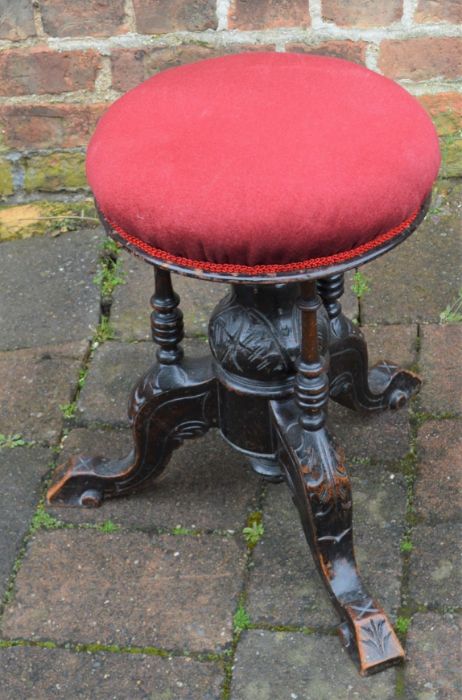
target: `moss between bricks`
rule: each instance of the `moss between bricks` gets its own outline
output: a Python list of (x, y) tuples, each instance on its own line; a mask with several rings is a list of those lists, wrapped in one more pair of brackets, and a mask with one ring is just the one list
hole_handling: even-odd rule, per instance
[(5, 197), (12, 194), (14, 190), (12, 172), (10, 163), (7, 160), (3, 159), (0, 162), (0, 198)]
[(26, 192), (41, 191), (53, 192), (63, 190), (76, 190), (86, 188), (87, 184), (85, 173), (85, 155), (81, 153), (68, 153), (59, 152), (51, 154), (31, 156), (25, 159), (24, 164), (25, 173), (24, 178), (24, 188)]
[(28, 204), (0, 207), (0, 241), (29, 238), (33, 236), (48, 234), (56, 234), (79, 229), (96, 227), (99, 223), (93, 201), (88, 198), (79, 202), (72, 203), (39, 201)]
[(460, 112), (454, 109), (450, 109), (439, 113), (430, 113), (440, 139), (440, 145), (442, 156), (442, 165), (440, 173), (440, 177), (457, 177), (462, 176), (462, 121)]

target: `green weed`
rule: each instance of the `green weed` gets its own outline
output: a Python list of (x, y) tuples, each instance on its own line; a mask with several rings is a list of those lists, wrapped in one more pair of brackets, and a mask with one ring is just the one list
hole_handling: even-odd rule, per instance
[(177, 535), (198, 535), (198, 533), (196, 530), (187, 528), (180, 525), (176, 525), (172, 530), (172, 534)]
[(102, 254), (100, 258), (99, 267), (97, 272), (92, 281), (100, 288), (102, 297), (106, 299), (111, 297), (113, 292), (116, 287), (125, 283), (124, 274), (121, 268), (121, 261), (117, 258), (118, 250), (118, 245), (111, 239), (107, 239), (102, 246)]
[(456, 299), (452, 304), (448, 304), (445, 309), (441, 312), (439, 317), (442, 324), (449, 323), (458, 323), (462, 322), (462, 288), (461, 288)]
[(114, 338), (115, 333), (113, 328), (109, 320), (106, 316), (103, 316), (96, 330), (93, 342), (94, 346), (98, 345)]
[(67, 404), (63, 404), (59, 406), (60, 410), (61, 410), (64, 417), (64, 418), (69, 419), (73, 418), (75, 414), (77, 406), (75, 401), (74, 401)]
[(9, 434), (11, 435), (0, 434), (0, 448), (7, 448), (11, 449), (17, 447), (26, 445), (31, 443), (27, 441), (19, 434)]
[(31, 532), (35, 532), (40, 529), (45, 529), (50, 530), (57, 529), (61, 527), (61, 522), (52, 516), (44, 510), (43, 506), (39, 506), (33, 518), (31, 525)]
[(351, 289), (358, 299), (362, 298), (370, 289), (370, 285), (369, 282), (362, 272), (357, 270), (354, 274)]
[(406, 634), (408, 630), (411, 623), (411, 619), (403, 616), (399, 616), (396, 621), (395, 627), (398, 633), (402, 634), (402, 635)]
[(247, 520), (247, 525), (242, 531), (248, 547), (249, 549), (253, 549), (264, 534), (264, 527), (262, 523), (262, 515), (260, 511), (255, 511), (250, 514)]
[(412, 541), (408, 538), (404, 538), (401, 542), (400, 545), (400, 549), (402, 553), (408, 553), (412, 551), (413, 547)]
[(235, 632), (240, 632), (248, 628), (251, 623), (250, 618), (242, 603), (240, 604), (235, 613), (233, 619), (233, 625)]
[(98, 529), (103, 532), (108, 533), (112, 533), (116, 532), (120, 530), (120, 526), (110, 520), (106, 520), (98, 526)]

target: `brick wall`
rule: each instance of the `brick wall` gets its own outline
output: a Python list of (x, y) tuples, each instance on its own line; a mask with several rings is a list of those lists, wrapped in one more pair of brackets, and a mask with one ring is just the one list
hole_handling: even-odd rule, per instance
[(115, 98), (157, 71), (197, 59), (247, 50), (297, 51), (345, 57), (397, 80), (419, 99), (435, 120), (440, 136), (444, 156), (443, 177), (462, 176), (461, 122), (462, 102), (462, 0), (234, 0), (0, 0), (0, 195), (5, 205), (42, 198), (78, 198), (88, 193), (84, 172), (84, 149), (100, 114)]

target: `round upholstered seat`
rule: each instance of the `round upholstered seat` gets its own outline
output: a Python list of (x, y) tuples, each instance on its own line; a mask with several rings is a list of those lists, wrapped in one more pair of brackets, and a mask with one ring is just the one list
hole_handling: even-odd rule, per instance
[(311, 55), (272, 53), (247, 53), (206, 60), (161, 72), (118, 99), (100, 120), (88, 149), (87, 176), (100, 210), (113, 229), (128, 242), (154, 257), (199, 269), (270, 272), (316, 266), (354, 257), (398, 235), (415, 220), (437, 174), (440, 161), (437, 137), (431, 121), (417, 100), (394, 82), (363, 67), (342, 60)]

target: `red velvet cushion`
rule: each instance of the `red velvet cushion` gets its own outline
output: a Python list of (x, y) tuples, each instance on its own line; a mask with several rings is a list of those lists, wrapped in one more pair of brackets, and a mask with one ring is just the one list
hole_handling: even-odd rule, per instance
[(118, 229), (168, 254), (192, 260), (255, 266), (297, 262), (351, 250), (397, 227), (414, 216), (430, 190), (441, 161), (434, 127), (418, 101), (394, 82), (353, 63), (319, 56), (277, 53), (247, 53), (202, 61), (159, 73), (116, 101), (101, 119), (88, 149), (87, 175), (101, 211)]

